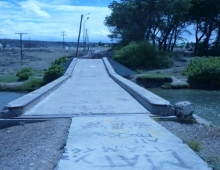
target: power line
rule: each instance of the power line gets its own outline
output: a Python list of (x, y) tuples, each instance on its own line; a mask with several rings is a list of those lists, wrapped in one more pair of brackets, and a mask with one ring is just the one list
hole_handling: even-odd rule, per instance
[(20, 42), (21, 56), (21, 61), (23, 59), (22, 48), (22, 35), (24, 34), (28, 34), (26, 33), (16, 33), (14, 34), (19, 34), (20, 36)]
[(63, 50), (64, 48), (64, 37), (68, 35), (65, 35), (64, 31), (61, 36), (63, 36)]

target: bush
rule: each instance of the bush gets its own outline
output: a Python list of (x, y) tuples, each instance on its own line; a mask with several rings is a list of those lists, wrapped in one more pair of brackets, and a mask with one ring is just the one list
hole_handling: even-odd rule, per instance
[(31, 68), (24, 68), (20, 70), (19, 70), (16, 75), (19, 79), (17, 79), (21, 81), (29, 79), (29, 76), (31, 76)]
[(33, 91), (41, 87), (43, 82), (42, 79), (31, 79), (33, 80), (29, 80), (23, 84), (22, 89), (22, 91)]
[(184, 72), (184, 74), (188, 76), (188, 82), (191, 87), (200, 88), (210, 88), (219, 89), (220, 87), (220, 57), (211, 57), (209, 58), (204, 58), (196, 60), (192, 60), (188, 67)]
[(66, 62), (68, 61), (68, 57), (64, 56), (58, 59), (53, 62), (52, 61), (52, 65), (61, 65)]
[(132, 42), (128, 45), (124, 47), (119, 50), (116, 50), (115, 53), (113, 57), (114, 60), (130, 68), (137, 69), (141, 69), (158, 68), (167, 67), (171, 66), (171, 59), (170, 61), (168, 57), (161, 57), (157, 54), (159, 54), (155, 47), (151, 44), (145, 41), (138, 43)]
[(43, 79), (45, 83), (49, 83), (53, 81), (63, 75), (64, 71), (63, 67), (60, 65), (58, 65), (54, 64), (56, 65), (51, 65), (49, 69), (46, 70), (44, 75)]
[(65, 56), (63, 57), (62, 57), (58, 59), (53, 62), (52, 63), (49, 69), (46, 70), (43, 78), (44, 82), (44, 84), (50, 83), (51, 82), (63, 75), (65, 71), (64, 66), (63, 68), (64, 63), (66, 63), (69, 59)]

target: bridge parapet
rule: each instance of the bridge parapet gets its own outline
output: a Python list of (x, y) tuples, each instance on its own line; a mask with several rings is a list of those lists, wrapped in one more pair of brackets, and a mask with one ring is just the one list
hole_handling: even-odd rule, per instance
[(148, 110), (153, 114), (159, 115), (163, 115), (170, 116), (175, 114), (175, 110), (173, 107), (170, 103), (170, 102), (158, 96), (153, 93), (134, 83), (118, 75), (114, 70), (106, 57), (105, 58), (104, 56), (103, 61), (106, 67), (107, 71), (111, 78), (123, 88), (132, 96), (138, 101)]

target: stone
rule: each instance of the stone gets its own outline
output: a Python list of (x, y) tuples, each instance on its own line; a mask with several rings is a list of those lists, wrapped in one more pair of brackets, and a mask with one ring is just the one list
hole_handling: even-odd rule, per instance
[(175, 116), (177, 116), (179, 118), (183, 118), (192, 117), (193, 111), (194, 113), (195, 108), (194, 104), (188, 101), (179, 101), (181, 102), (177, 102), (174, 106), (175, 110)]

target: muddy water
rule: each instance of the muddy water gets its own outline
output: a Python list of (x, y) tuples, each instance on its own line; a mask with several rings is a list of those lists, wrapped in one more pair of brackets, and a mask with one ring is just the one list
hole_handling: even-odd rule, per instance
[(220, 91), (200, 90), (190, 89), (172, 90), (149, 88), (148, 90), (154, 93), (171, 102), (171, 104), (174, 104), (179, 101), (189, 101), (194, 103), (196, 108), (195, 113), (196, 114), (205, 119), (211, 122), (216, 125), (220, 126)]

